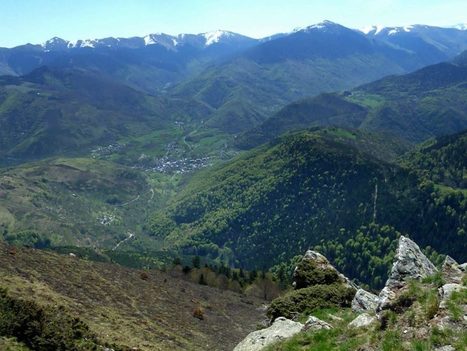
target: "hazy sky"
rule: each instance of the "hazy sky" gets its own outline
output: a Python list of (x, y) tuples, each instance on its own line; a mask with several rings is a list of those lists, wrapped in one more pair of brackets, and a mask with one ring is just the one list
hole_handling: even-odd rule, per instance
[(354, 28), (359, 28), (372, 24), (390, 25), (425, 24), (447, 26), (467, 22), (467, 0), (277, 0), (35, 0), (0, 0), (0, 47), (10, 47), (26, 43), (40, 43), (54, 36), (70, 40), (116, 36), (124, 37), (137, 36), (158, 32), (171, 34), (188, 33), (199, 33), (219, 29), (225, 29), (258, 38), (279, 32), (287, 32), (296, 27), (310, 25), (326, 19)]

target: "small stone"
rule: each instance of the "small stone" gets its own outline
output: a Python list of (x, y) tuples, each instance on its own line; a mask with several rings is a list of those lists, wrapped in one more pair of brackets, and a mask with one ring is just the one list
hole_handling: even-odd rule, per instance
[(442, 268), (442, 274), (443, 278), (446, 283), (452, 283), (459, 284), (462, 282), (463, 272), (459, 266), (459, 265), (454, 259), (447, 255), (443, 263)]
[(354, 320), (349, 323), (348, 327), (351, 328), (366, 328), (370, 326), (372, 324), (376, 322), (376, 317), (372, 316), (367, 313), (363, 313), (355, 318)]
[(454, 347), (450, 345), (445, 345), (447, 346), (444, 346), (434, 349), (434, 351), (455, 351), (455, 348)]
[(333, 329), (332, 325), (313, 316), (310, 316), (302, 329), (302, 331), (314, 331), (322, 329)]
[(360, 288), (358, 289), (354, 298), (352, 301), (352, 311), (359, 313), (375, 311), (377, 307), (379, 302), (379, 297), (365, 290)]
[(459, 265), (459, 269), (464, 272), (467, 272), (467, 263), (464, 263)]
[(440, 303), (439, 307), (440, 309), (447, 308), (447, 304), (453, 292), (461, 291), (462, 290), (467, 288), (459, 284), (455, 284), (449, 283), (451, 284), (446, 284), (442, 286), (442, 287), (438, 289), (438, 294), (440, 298)]

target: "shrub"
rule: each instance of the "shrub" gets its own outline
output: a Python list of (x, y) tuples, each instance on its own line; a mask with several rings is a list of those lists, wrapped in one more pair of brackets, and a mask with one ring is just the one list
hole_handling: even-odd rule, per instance
[(294, 275), (294, 279), (296, 283), (295, 289), (300, 289), (308, 287), (314, 285), (326, 284), (327, 285), (335, 283), (340, 282), (340, 278), (338, 272), (332, 269), (325, 269), (318, 267), (313, 261), (307, 260), (302, 260), (297, 264), (297, 268)]
[(318, 308), (326, 308), (338, 306), (341, 307), (349, 307), (355, 294), (355, 290), (340, 284), (332, 284), (330, 285), (316, 285), (306, 288), (292, 291), (287, 294), (276, 299), (272, 302), (267, 312), (268, 316), (272, 319), (282, 316), (290, 319), (298, 313), (309, 313)]
[(193, 311), (193, 317), (194, 317), (200, 320), (204, 320), (204, 311), (202, 307), (198, 306)]
[(145, 281), (149, 280), (149, 274), (147, 272), (143, 271), (140, 274), (140, 278)]

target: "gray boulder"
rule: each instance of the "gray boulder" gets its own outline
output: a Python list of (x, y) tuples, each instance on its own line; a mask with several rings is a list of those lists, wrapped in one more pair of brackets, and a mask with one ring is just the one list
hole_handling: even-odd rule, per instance
[(310, 316), (302, 329), (302, 331), (314, 331), (322, 329), (333, 329), (332, 325), (313, 316)]
[(358, 289), (354, 298), (351, 306), (353, 311), (359, 313), (374, 311), (376, 311), (379, 301), (379, 297), (365, 290), (360, 288)]
[(234, 348), (234, 351), (256, 351), (261, 350), (270, 345), (277, 342), (291, 337), (300, 332), (304, 326), (302, 323), (292, 321), (283, 317), (278, 317), (270, 327), (250, 333), (249, 335)]
[(349, 323), (348, 327), (357, 329), (360, 328), (367, 328), (377, 321), (377, 318), (367, 313), (363, 313), (355, 318), (354, 320)]
[(445, 282), (448, 283), (460, 284), (462, 282), (463, 272), (460, 268), (459, 265), (454, 259), (447, 255), (443, 263), (442, 268), (442, 275)]
[(436, 273), (437, 269), (421, 251), (417, 244), (408, 238), (401, 236), (399, 242), (391, 272), (385, 286), (382, 290), (379, 295), (380, 302), (377, 308), (378, 311), (389, 307), (399, 294), (400, 290), (404, 288), (406, 285), (407, 280), (412, 279), (418, 280)]

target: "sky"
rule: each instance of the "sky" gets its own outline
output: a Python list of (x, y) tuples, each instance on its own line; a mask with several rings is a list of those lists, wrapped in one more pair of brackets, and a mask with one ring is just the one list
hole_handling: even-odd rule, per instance
[(360, 28), (375, 24), (387, 26), (418, 24), (449, 26), (467, 22), (467, 0), (263, 0), (19, 0), (0, 0), (0, 47), (11, 47), (27, 43), (41, 43), (50, 38), (56, 36), (69, 40), (103, 38), (111, 36), (120, 37), (143, 36), (147, 34), (161, 32), (169, 34), (190, 33), (201, 33), (219, 29), (228, 30), (253, 37), (258, 38), (281, 32), (288, 32), (297, 27), (301, 27), (328, 20), (353, 28)]

